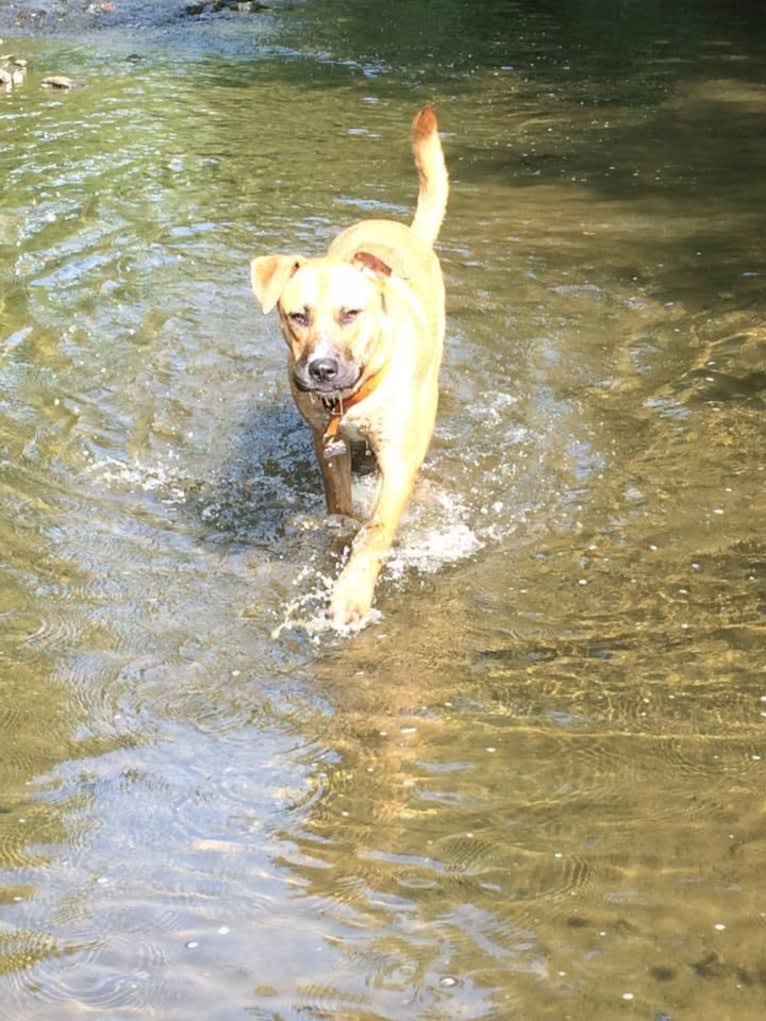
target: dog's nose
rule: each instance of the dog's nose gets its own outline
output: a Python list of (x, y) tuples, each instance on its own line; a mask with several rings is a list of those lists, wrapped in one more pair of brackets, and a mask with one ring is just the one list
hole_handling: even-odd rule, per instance
[(328, 383), (333, 381), (338, 374), (339, 368), (337, 359), (330, 357), (323, 357), (312, 360), (308, 365), (308, 374), (318, 383)]

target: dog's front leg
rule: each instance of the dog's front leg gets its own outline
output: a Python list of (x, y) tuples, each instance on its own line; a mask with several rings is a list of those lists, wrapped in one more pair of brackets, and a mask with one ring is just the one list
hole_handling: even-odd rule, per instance
[(376, 582), (386, 555), (390, 548), (413, 487), (419, 464), (407, 464), (403, 459), (391, 456), (379, 466), (379, 490), (371, 518), (360, 530), (354, 540), (349, 560), (336, 581), (331, 598), (330, 615), (334, 626), (348, 626), (359, 622), (370, 611)]
[(324, 431), (312, 429), (312, 436), (316, 455), (323, 481), (328, 513), (353, 516), (351, 492), (351, 457), (348, 443), (344, 441), (345, 450), (328, 457), (325, 446)]

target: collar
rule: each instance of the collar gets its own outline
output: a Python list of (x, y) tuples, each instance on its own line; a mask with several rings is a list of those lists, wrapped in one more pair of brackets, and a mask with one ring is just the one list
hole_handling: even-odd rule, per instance
[(323, 435), (323, 440), (326, 445), (335, 440), (338, 434), (342, 417), (348, 409), (360, 403), (374, 392), (380, 384), (388, 371), (388, 363), (385, 363), (382, 368), (371, 376), (348, 398), (339, 397), (332, 400), (323, 399), (323, 403), (330, 416), (329, 420)]

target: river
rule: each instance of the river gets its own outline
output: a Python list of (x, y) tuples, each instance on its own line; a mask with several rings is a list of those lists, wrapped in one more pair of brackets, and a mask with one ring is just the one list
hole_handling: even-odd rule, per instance
[[(145, 1021), (521, 1019), (525, 1021), (756, 1021), (766, 999), (765, 641), (766, 165), (766, 33), (758, 4), (636, 5), (601, 2), (272, 0), (265, 11), (186, 14), (184, 4), (118, 0), (110, 4), (18, 1), (0, 12), (1, 49), (30, 61), (26, 81), (0, 97), (0, 1011), (1, 1021)], [(326, 520), (309, 438), (290, 400), (277, 322), (259, 311), (249, 289), (249, 258), (274, 251), (320, 252), (339, 229), (364, 216), (410, 217), (417, 185), (406, 138), (415, 109), (434, 101), (451, 176), (450, 206), (438, 246), (449, 298), (439, 425), (406, 520), (378, 587), (376, 617), (358, 635), (340, 636), (323, 625), (327, 591), (349, 534)], [(47, 74), (70, 75), (81, 87), (63, 93), (40, 88)], [(364, 503), (372, 480), (361, 473), (354, 494)]]

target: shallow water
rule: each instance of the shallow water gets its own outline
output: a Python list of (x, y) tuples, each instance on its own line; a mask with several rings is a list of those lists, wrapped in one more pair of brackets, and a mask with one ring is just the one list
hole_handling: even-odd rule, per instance
[[(615, 13), (611, 4), (427, 3), (294, 3), (250, 16), (177, 17), (178, 5), (122, 1), (109, 13), (40, 2), (47, 17), (17, 25), (24, 3), (0, 13), (3, 47), (31, 60), (27, 83), (0, 99), (0, 1018), (13, 1020), (247, 1018), (760, 1019), (765, 991), (764, 666), (764, 385), (766, 381), (763, 27), (739, 13)], [(369, 214), (408, 218), (416, 189), (406, 132), (414, 108), (436, 101), (453, 185), (439, 250), (448, 286), (449, 325), (439, 425), (411, 510), (378, 589), (378, 617), (353, 638), (322, 629), (327, 588), (350, 535), (327, 522), (308, 438), (288, 398), (282, 341), (249, 295), (248, 258), (274, 249), (318, 252), (343, 225)], [(41, 90), (42, 76), (68, 73), (84, 86), (65, 95)], [(355, 495), (364, 503), (371, 479), (359, 476)]]

